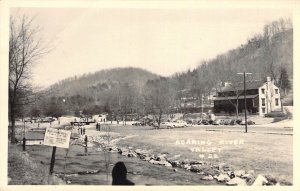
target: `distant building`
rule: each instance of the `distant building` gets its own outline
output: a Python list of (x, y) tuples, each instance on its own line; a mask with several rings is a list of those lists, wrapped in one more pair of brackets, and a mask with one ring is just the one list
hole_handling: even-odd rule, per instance
[[(274, 85), (274, 81), (272, 81), (270, 77), (267, 77), (266, 81), (252, 81), (246, 82), (246, 104), (247, 112), (254, 114), (258, 114), (262, 116), (272, 111), (277, 111), (281, 110), (280, 91), (278, 87)], [(225, 87), (224, 87), (219, 91), (217, 91), (217, 95), (214, 99), (214, 109), (215, 113), (230, 113), (234, 115), (236, 112), (235, 104), (238, 103), (238, 108), (239, 112), (244, 112), (244, 84), (240, 83), (235, 85), (229, 83), (225, 83)]]

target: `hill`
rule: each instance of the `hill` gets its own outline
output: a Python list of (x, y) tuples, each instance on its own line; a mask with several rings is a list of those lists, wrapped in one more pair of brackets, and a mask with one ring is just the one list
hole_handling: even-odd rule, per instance
[(85, 74), (79, 77), (75, 76), (76, 77), (66, 79), (59, 82), (49, 87), (46, 91), (52, 96), (65, 96), (67, 97), (75, 95), (80, 95), (84, 96), (95, 97), (92, 95), (102, 92), (104, 92), (119, 84), (129, 84), (139, 88), (143, 87), (146, 81), (154, 79), (159, 77), (159, 76), (143, 69), (130, 67), (124, 68), (118, 68), (103, 70), (98, 71), (92, 74)]

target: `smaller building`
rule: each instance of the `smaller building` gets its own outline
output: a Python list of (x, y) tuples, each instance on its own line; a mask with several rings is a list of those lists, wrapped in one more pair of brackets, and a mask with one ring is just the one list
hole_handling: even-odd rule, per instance
[[(278, 87), (274, 83), (269, 76), (265, 81), (250, 81), (246, 82), (246, 104), (247, 112), (254, 114), (258, 114), (262, 116), (272, 111), (280, 111), (281, 109), (280, 91)], [(214, 99), (214, 109), (215, 113), (224, 113), (235, 114), (237, 107), (239, 112), (244, 112), (245, 99), (244, 98), (244, 85), (241, 81), (241, 83), (235, 84), (225, 83), (225, 87), (224, 87), (219, 91), (217, 91), (217, 95)]]

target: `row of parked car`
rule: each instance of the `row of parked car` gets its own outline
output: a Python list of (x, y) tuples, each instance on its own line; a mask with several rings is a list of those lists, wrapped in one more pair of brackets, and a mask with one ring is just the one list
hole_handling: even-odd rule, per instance
[[(222, 119), (210, 120), (202, 119), (204, 120), (199, 120), (195, 122), (194, 120), (188, 120), (187, 123), (189, 124), (206, 125), (245, 125), (245, 120), (239, 119)], [(251, 120), (247, 120), (247, 124), (250, 125), (254, 125), (255, 123), (255, 122)]]
[(43, 118), (28, 118), (24, 119), (24, 122), (37, 123), (49, 123), (54, 121), (58, 119), (51, 117), (45, 117)]
[[(185, 127), (193, 125), (245, 125), (245, 120), (239, 119), (225, 119), (207, 120), (206, 119), (200, 120), (195, 120), (187, 119), (186, 121), (180, 120), (179, 120), (172, 122), (161, 122), (160, 127), (165, 128), (163, 127), (168, 128)], [(144, 126), (148, 125), (151, 126), (158, 127), (158, 123), (156, 122), (150, 122), (148, 123), (140, 121), (141, 122), (136, 122), (131, 125), (140, 126)], [(255, 122), (251, 120), (247, 120), (247, 124), (250, 125), (254, 125), (255, 123)]]

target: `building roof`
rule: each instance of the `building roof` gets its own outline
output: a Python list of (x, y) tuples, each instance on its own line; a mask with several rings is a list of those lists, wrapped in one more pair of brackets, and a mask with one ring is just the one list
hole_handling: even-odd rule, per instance
[[(234, 85), (235, 86), (231, 85), (228, 85), (222, 88), (221, 91), (217, 91), (220, 92), (227, 92), (231, 91), (244, 90), (244, 83), (242, 82), (239, 83)], [(265, 81), (257, 80), (255, 81), (250, 81), (246, 82), (246, 89), (248, 90), (253, 89), (257, 89), (263, 85), (264, 85)]]
[[(228, 97), (215, 97), (213, 100), (217, 101), (222, 100), (236, 100), (237, 98), (236, 96), (232, 96)], [(257, 94), (255, 95), (246, 95), (246, 98), (255, 98), (259, 95)], [(244, 99), (244, 96), (242, 95), (241, 94), (238, 98), (238, 99)]]

